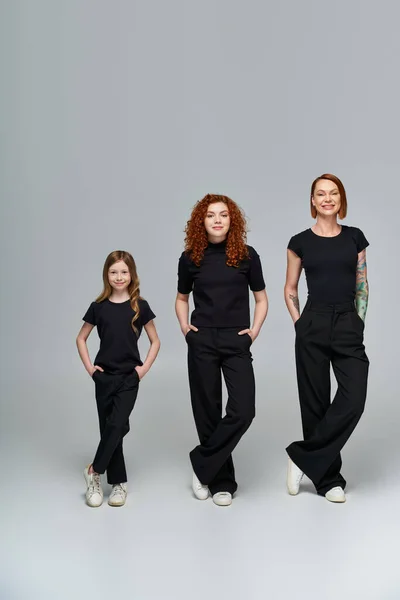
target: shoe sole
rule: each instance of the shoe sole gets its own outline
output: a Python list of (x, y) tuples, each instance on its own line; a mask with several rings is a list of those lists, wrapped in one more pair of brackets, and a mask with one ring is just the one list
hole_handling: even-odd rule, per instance
[(223, 507), (226, 506), (230, 506), (232, 503), (233, 498), (220, 499), (222, 500), (216, 501), (213, 497), (213, 501), (215, 505)]
[(112, 507), (121, 507), (125, 505), (126, 501), (125, 501), (121, 503), (112, 503), (109, 501), (108, 500), (108, 505)]
[(86, 501), (86, 505), (91, 508), (96, 508), (100, 507), (103, 503), (103, 502), (100, 504), (95, 504), (97, 505), (91, 504), (89, 503), (87, 499)]
[(226, 503), (222, 503), (214, 501), (213, 501), (216, 506), (224, 507), (229, 506), (232, 504), (232, 501)]

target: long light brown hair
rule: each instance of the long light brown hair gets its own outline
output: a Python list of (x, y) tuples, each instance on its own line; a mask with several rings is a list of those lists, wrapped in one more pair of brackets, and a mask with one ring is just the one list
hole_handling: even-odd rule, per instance
[(130, 304), (135, 313), (135, 314), (131, 322), (132, 327), (137, 335), (138, 331), (134, 324), (134, 323), (139, 317), (140, 310), (139, 306), (140, 292), (140, 282), (138, 276), (135, 262), (131, 254), (126, 251), (121, 250), (117, 250), (110, 253), (106, 258), (103, 269), (103, 283), (104, 287), (102, 293), (96, 298), (96, 302), (99, 303), (107, 299), (112, 295), (113, 289), (109, 283), (108, 274), (109, 270), (114, 263), (121, 261), (125, 262), (129, 270), (131, 281), (128, 287), (128, 291), (130, 298)]
[(332, 181), (338, 188), (340, 196), (341, 206), (338, 215), (340, 219), (344, 219), (347, 214), (347, 199), (345, 189), (342, 182), (339, 178), (332, 174), (327, 173), (320, 176), (314, 180), (311, 187), (310, 204), (312, 218), (317, 218), (317, 211), (312, 202), (313, 197), (316, 185), (321, 179)]
[(221, 202), (227, 205), (230, 218), (230, 226), (227, 237), (226, 254), (227, 258), (226, 265), (237, 267), (244, 258), (248, 258), (249, 254), (246, 244), (247, 234), (247, 227), (245, 215), (241, 209), (233, 200), (226, 196), (213, 194), (207, 194), (204, 198), (198, 201), (194, 207), (185, 228), (185, 251), (189, 253), (192, 261), (199, 266), (204, 256), (204, 252), (208, 244), (208, 238), (204, 223), (205, 218), (210, 204)]

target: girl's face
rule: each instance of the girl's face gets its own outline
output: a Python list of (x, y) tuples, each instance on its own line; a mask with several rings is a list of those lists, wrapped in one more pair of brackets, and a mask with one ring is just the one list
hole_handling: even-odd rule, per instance
[(223, 241), (227, 236), (230, 226), (230, 217), (228, 208), (226, 204), (222, 202), (209, 204), (204, 223), (209, 240), (217, 243)]
[(336, 215), (339, 211), (341, 206), (341, 202), (339, 190), (335, 183), (329, 180), (322, 179), (317, 182), (312, 199), (312, 201), (316, 209), (318, 215), (324, 216), (331, 215)]
[(109, 268), (108, 273), (108, 280), (112, 288), (116, 290), (121, 291), (126, 290), (131, 282), (131, 276), (128, 267), (125, 262), (121, 260), (116, 262)]

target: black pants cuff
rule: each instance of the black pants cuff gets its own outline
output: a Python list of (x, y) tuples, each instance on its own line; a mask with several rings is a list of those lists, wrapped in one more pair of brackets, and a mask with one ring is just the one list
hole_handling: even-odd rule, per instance
[(93, 467), (94, 472), (102, 475), (105, 473), (106, 469), (101, 467), (99, 468), (93, 461), (92, 465), (92, 469)]

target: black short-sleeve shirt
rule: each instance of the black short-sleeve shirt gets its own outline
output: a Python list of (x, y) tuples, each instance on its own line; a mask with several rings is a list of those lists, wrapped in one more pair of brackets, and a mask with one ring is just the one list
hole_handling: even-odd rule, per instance
[(183, 252), (179, 260), (178, 271), (178, 291), (183, 294), (189, 294), (192, 290), (195, 308), (191, 316), (191, 323), (197, 327), (239, 327), (248, 328), (250, 324), (249, 297), (249, 288), (253, 291), (260, 291), (264, 289), (265, 285), (259, 256), (253, 247), (248, 246), (249, 258), (243, 260), (238, 267), (226, 266), (226, 241), (216, 244), (209, 243), (200, 266), (196, 266), (190, 258), (189, 253)]
[(133, 330), (131, 322), (136, 312), (131, 307), (130, 300), (120, 303), (112, 302), (108, 299), (101, 302), (92, 302), (82, 320), (96, 326), (100, 340), (100, 348), (94, 362), (110, 374), (129, 374), (138, 366), (143, 364), (140, 358), (138, 346), (138, 341), (143, 327), (156, 316), (155, 315), (146, 300), (139, 299), (139, 317), (134, 323), (137, 333)]
[(320, 303), (337, 304), (355, 300), (356, 290), (356, 273), (358, 253), (365, 249), (369, 244), (361, 230), (355, 227), (342, 225), (342, 231), (335, 237), (325, 237), (317, 235), (310, 228), (292, 237), (289, 242), (288, 248), (301, 258), (303, 267), (305, 271), (309, 295), (310, 299)]

